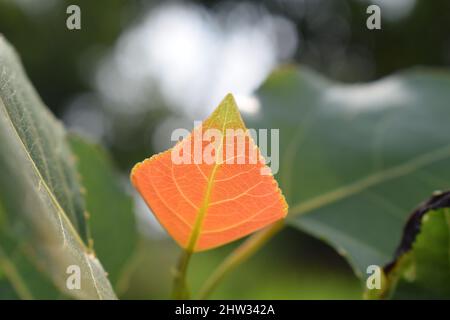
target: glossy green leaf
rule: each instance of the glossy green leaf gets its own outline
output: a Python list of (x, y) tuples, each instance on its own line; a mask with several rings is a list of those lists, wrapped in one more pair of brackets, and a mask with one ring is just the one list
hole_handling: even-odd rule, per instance
[(72, 149), (77, 159), (77, 166), (85, 192), (86, 205), (90, 216), (90, 226), (95, 252), (102, 263), (109, 276), (111, 283), (116, 286), (121, 277), (127, 262), (134, 252), (137, 239), (137, 232), (133, 208), (132, 199), (125, 191), (119, 180), (120, 177), (116, 171), (111, 160), (104, 150), (95, 144), (90, 143), (78, 136), (71, 135), (69, 140)]
[[(23, 248), (29, 258), (39, 270), (53, 280), (60, 290), (73, 297), (92, 299), (107, 299), (116, 297), (100, 263), (86, 245), (87, 233), (83, 202), (71, 152), (66, 141), (65, 131), (44, 105), (29, 82), (14, 51), (6, 41), (0, 36), (0, 202), (5, 214), (1, 236), (5, 238), (5, 229), (17, 248)], [(68, 275), (65, 270), (72, 265), (79, 266), (81, 273), (81, 289), (67, 290), (66, 282)]]
[(435, 196), (415, 211), (411, 216), (404, 230), (403, 236), (394, 261), (385, 267), (385, 279), (381, 290), (367, 290), (368, 296), (372, 298), (417, 299), (450, 299), (450, 191)]
[(422, 222), (422, 230), (414, 244), (408, 260), (403, 262), (405, 264), (401, 278), (392, 297), (395, 299), (403, 299), (407, 298), (412, 299), (450, 299), (450, 261), (449, 257), (450, 247), (450, 208), (434, 211), (430, 211), (424, 218)]
[(288, 223), (328, 242), (349, 260), (358, 275), (362, 277), (369, 265), (384, 265), (389, 262), (400, 239), (403, 226), (409, 214), (418, 202), (436, 190), (448, 188), (450, 184), (450, 104), (450, 73), (416, 69), (388, 77), (372, 83), (347, 85), (329, 81), (306, 69), (286, 68), (274, 73), (258, 92), (261, 105), (259, 111), (246, 117), (250, 128), (280, 128), (280, 171), (277, 177), (290, 205)]

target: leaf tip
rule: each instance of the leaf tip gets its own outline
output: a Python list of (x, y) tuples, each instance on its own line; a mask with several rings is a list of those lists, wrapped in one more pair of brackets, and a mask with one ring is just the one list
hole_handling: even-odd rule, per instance
[(234, 97), (231, 93), (228, 93), (222, 100), (218, 106), (210, 116), (204, 121), (203, 128), (212, 128), (219, 129), (222, 131), (228, 129), (246, 129), (245, 125), (240, 114), (239, 109)]
[(222, 102), (227, 102), (236, 104), (235, 99), (232, 93), (230, 92), (228, 93), (227, 93)]

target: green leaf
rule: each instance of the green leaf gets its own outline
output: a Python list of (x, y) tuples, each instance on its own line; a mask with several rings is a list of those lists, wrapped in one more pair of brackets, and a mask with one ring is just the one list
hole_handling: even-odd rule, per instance
[(125, 191), (119, 180), (119, 176), (115, 169), (111, 160), (104, 150), (98, 146), (88, 142), (78, 136), (70, 135), (70, 145), (77, 159), (77, 165), (86, 194), (85, 196), (87, 208), (90, 215), (90, 224), (95, 250), (109, 276), (110, 280), (115, 287), (118, 285), (127, 262), (134, 252), (137, 240), (137, 232), (133, 208), (132, 199)]
[(369, 297), (401, 299), (450, 299), (450, 191), (435, 196), (415, 211), (411, 216), (404, 230), (402, 239), (394, 260), (384, 268), (386, 280), (381, 290), (371, 290), (367, 293)]
[[(100, 262), (86, 246), (87, 231), (84, 213), (84, 206), (71, 153), (66, 141), (65, 131), (44, 105), (29, 82), (14, 51), (6, 41), (0, 36), (0, 202), (5, 214), (1, 237), (12, 239), (16, 248), (22, 252), (26, 252), (28, 259), (52, 280), (62, 292), (78, 298), (103, 299), (116, 298)], [(66, 286), (67, 275), (66, 270), (71, 265), (77, 265), (81, 272), (81, 290), (68, 290)]]
[(278, 178), (289, 203), (288, 223), (328, 242), (347, 258), (361, 278), (369, 265), (384, 265), (389, 262), (400, 239), (402, 228), (410, 211), (414, 208), (416, 203), (436, 190), (450, 188), (450, 105), (450, 73), (416, 69), (388, 77), (372, 83), (347, 85), (329, 81), (306, 69), (286, 68), (274, 73), (258, 92), (262, 110), (246, 118), (251, 128), (280, 128), (280, 170)]

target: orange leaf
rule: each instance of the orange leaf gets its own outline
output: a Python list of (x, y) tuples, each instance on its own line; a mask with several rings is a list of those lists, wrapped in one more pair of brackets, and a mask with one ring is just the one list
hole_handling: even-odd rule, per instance
[(173, 148), (136, 164), (131, 173), (131, 180), (157, 218), (167, 231), (182, 247), (191, 252), (205, 250), (225, 244), (249, 234), (286, 216), (288, 206), (276, 182), (245, 127), (233, 97), (229, 93), (212, 115)]

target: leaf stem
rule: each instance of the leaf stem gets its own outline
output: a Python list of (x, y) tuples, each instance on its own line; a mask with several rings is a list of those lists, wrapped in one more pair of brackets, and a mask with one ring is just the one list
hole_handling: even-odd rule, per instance
[(284, 220), (281, 220), (256, 233), (249, 238), (237, 248), (219, 265), (208, 279), (200, 290), (198, 297), (200, 299), (206, 299), (213, 291), (224, 277), (232, 270), (243, 262), (269, 241), (272, 237), (283, 229), (284, 225)]
[(188, 266), (192, 255), (192, 251), (187, 250), (183, 250), (180, 256), (178, 264), (175, 273), (174, 279), (173, 290), (172, 294), (173, 298), (178, 300), (183, 299), (189, 299), (190, 295), (189, 290), (187, 286), (187, 280), (186, 282)]

